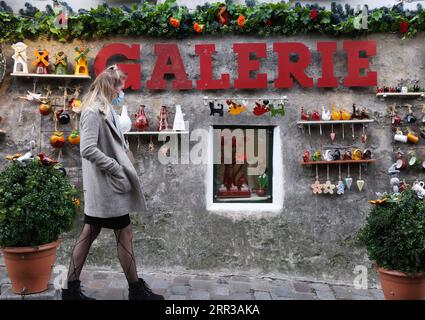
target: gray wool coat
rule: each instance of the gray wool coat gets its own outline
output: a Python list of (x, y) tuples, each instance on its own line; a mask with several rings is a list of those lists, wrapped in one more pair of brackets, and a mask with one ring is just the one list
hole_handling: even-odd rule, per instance
[[(115, 126), (102, 109), (94, 108), (94, 111), (88, 108), (83, 108), (80, 119), (79, 129), (80, 131), (80, 152), (82, 159), (82, 167), (84, 202), (84, 213), (89, 216), (104, 218), (116, 217), (135, 212), (147, 211), (146, 203), (137, 172), (126, 153), (128, 146), (121, 131)], [(100, 102), (95, 100), (95, 104)]]

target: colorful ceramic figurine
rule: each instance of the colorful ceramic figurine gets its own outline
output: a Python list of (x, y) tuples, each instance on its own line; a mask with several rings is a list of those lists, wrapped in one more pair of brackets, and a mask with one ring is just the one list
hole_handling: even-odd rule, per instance
[(48, 74), (48, 68), (49, 64), (48, 59), (49, 52), (46, 50), (38, 50), (34, 51), (36, 58), (36, 59), (33, 63), (34, 66), (36, 66), (36, 73), (39, 74)]
[(336, 105), (332, 105), (332, 112), (331, 116), (332, 120), (341, 120), (341, 114), (340, 110), (339, 110), (334, 106)]
[(263, 104), (264, 105), (257, 103), (259, 102), (255, 102), (256, 106), (253, 109), (253, 114), (257, 116), (260, 116), (270, 111), (269, 107)]
[(314, 161), (318, 161), (322, 160), (321, 152), (320, 150), (316, 150), (312, 157), (313, 162)]
[(141, 105), (139, 108), (139, 110), (135, 115), (135, 128), (140, 131), (146, 131), (149, 127), (149, 123), (144, 111), (145, 107), (145, 105)]
[(331, 114), (329, 110), (325, 110), (325, 108), (326, 107), (322, 106), (322, 120), (327, 121), (329, 121), (331, 118)]
[(341, 109), (341, 114), (342, 120), (350, 120), (351, 118), (351, 114), (345, 109)]
[(412, 110), (412, 106), (410, 105), (408, 105), (408, 114), (407, 114), (405, 119), (407, 123), (411, 124), (415, 122), (416, 122), (417, 118), (414, 115)]
[(210, 101), (212, 102), (209, 102), (210, 114), (210, 116), (214, 116), (216, 113), (220, 115), (219, 116), (223, 117), (223, 111), (224, 107), (223, 104), (218, 104), (218, 107), (215, 107), (214, 102)]
[(310, 153), (307, 149), (305, 152), (304, 150), (303, 157), (303, 161), (305, 162), (309, 162), (310, 160)]
[(55, 54), (56, 61), (55, 62), (55, 74), (68, 74), (68, 63), (66, 54), (62, 51), (58, 52), (60, 53)]
[(363, 155), (361, 150), (359, 149), (355, 149), (353, 152), (353, 160), (362, 160)]
[(316, 110), (312, 113), (311, 118), (311, 119), (315, 121), (319, 121), (321, 118), (321, 117), (320, 113)]
[(305, 112), (303, 107), (301, 107), (301, 120), (306, 121), (310, 120), (310, 116), (309, 113), (307, 113)]
[(76, 61), (75, 71), (75, 75), (88, 75), (88, 57), (87, 55), (90, 50), (90, 48), (85, 49), (81, 47), (75, 47), (76, 54), (75, 63)]
[(271, 114), (272, 117), (275, 117), (277, 115), (284, 116), (285, 114), (285, 110), (283, 101), (278, 104), (278, 108), (275, 108), (273, 104), (270, 104), (269, 107)]
[(13, 50), (14, 48), (14, 53), (12, 57), (14, 61), (13, 73), (28, 73), (27, 58), (27, 50), (26, 52), (27, 46), (23, 42), (19, 42), (17, 43), (12, 45)]
[(238, 115), (247, 110), (246, 106), (239, 104), (234, 103), (232, 100), (227, 100), (226, 102), (229, 106), (228, 113), (230, 113), (232, 115)]
[(343, 155), (343, 160), (352, 160), (352, 155), (351, 151), (347, 150), (346, 150)]

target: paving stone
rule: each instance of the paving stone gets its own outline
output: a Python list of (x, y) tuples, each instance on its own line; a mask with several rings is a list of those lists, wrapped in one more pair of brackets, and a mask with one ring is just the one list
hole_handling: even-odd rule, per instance
[(375, 300), (374, 298), (369, 296), (363, 295), (359, 295), (353, 294), (351, 298), (353, 300)]
[(373, 297), (378, 300), (384, 300), (385, 298), (383, 293), (381, 289), (370, 289), (370, 291)]
[(198, 275), (194, 277), (194, 279), (199, 280), (207, 280), (209, 281), (213, 279), (210, 275)]
[(230, 281), (226, 278), (221, 277), (217, 279), (216, 283), (221, 284), (228, 284), (229, 282)]
[(246, 293), (251, 291), (251, 287), (249, 283), (243, 282), (233, 282), (232, 280), (229, 284), (230, 290), (231, 293), (235, 292), (236, 293)]
[(106, 288), (108, 284), (108, 281), (98, 280), (95, 280), (88, 282), (85, 284), (84, 285), (85, 288), (95, 289), (97, 290), (101, 290)]
[(346, 286), (332, 286), (333, 291), (334, 290), (336, 298), (339, 299), (351, 299), (352, 293), (350, 288)]
[(315, 300), (315, 295), (312, 293), (304, 293), (296, 292), (295, 295), (295, 300)]
[(190, 279), (189, 282), (190, 286), (194, 289), (201, 289), (207, 291), (212, 287), (213, 281), (209, 280), (202, 280), (194, 279)]
[(311, 292), (311, 288), (309, 284), (310, 283), (304, 282), (293, 282), (292, 284), (296, 292), (306, 293), (310, 293)]
[(230, 286), (226, 284), (218, 285), (215, 284), (211, 289), (211, 291), (212, 295), (217, 296), (228, 296), (230, 293)]
[(207, 291), (199, 290), (195, 290), (190, 293), (190, 295), (191, 299), (196, 300), (209, 300), (210, 298), (210, 293)]
[(167, 289), (169, 286), (169, 282), (165, 280), (159, 279), (155, 279), (148, 285), (153, 289)]
[(256, 291), (255, 293), (254, 291), (254, 296), (255, 300), (272, 300), (272, 298), (269, 292)]
[(279, 286), (273, 287), (272, 292), (278, 297), (282, 297), (293, 298), (295, 297), (295, 293), (294, 289), (289, 286), (288, 284), (284, 284)]
[(178, 276), (174, 278), (173, 281), (176, 284), (189, 284), (189, 280), (192, 278), (189, 276)]
[(254, 300), (254, 298), (252, 294), (248, 293), (235, 293), (230, 295), (226, 298), (229, 300)]
[(272, 287), (272, 283), (271, 281), (263, 280), (253, 280), (251, 283), (251, 287), (253, 290), (260, 291), (270, 291)]
[(102, 290), (103, 294), (99, 295), (98, 295), (97, 299), (102, 300), (127, 300), (128, 298), (128, 290), (113, 288), (115, 289)]
[(334, 300), (336, 299), (334, 294), (329, 286), (330, 285), (318, 283), (313, 283), (315, 284), (311, 284), (312, 289), (313, 288), (318, 299), (323, 300)]
[(355, 286), (352, 290), (352, 294), (354, 295), (365, 296), (369, 296), (369, 290), (365, 289), (356, 289)]
[(110, 278), (109, 274), (105, 272), (99, 272), (101, 273), (96, 273), (93, 275), (93, 279), (98, 280), (104, 280)]
[(230, 280), (236, 282), (250, 282), (250, 278), (249, 278), (245, 276), (232, 276)]
[(122, 277), (114, 277), (109, 283), (108, 288), (114, 288), (123, 289), (128, 288), (128, 284), (126, 278), (122, 279)]
[(190, 287), (188, 286), (182, 285), (178, 285), (176, 286), (172, 286), (171, 289), (171, 293), (175, 295), (186, 295), (188, 292)]

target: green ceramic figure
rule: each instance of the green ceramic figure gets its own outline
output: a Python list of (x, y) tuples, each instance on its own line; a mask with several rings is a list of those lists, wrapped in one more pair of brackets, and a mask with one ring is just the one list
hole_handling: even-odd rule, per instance
[(56, 54), (55, 55), (56, 60), (55, 63), (55, 74), (63, 74), (65, 75), (69, 73), (68, 68), (67, 55), (62, 51)]

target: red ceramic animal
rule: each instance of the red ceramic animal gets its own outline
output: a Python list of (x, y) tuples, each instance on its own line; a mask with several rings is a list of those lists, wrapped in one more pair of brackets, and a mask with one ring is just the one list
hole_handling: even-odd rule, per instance
[(263, 115), (264, 114), (268, 112), (269, 112), (270, 109), (267, 106), (259, 104), (260, 103), (256, 102), (256, 105), (253, 110), (253, 114), (257, 116)]

